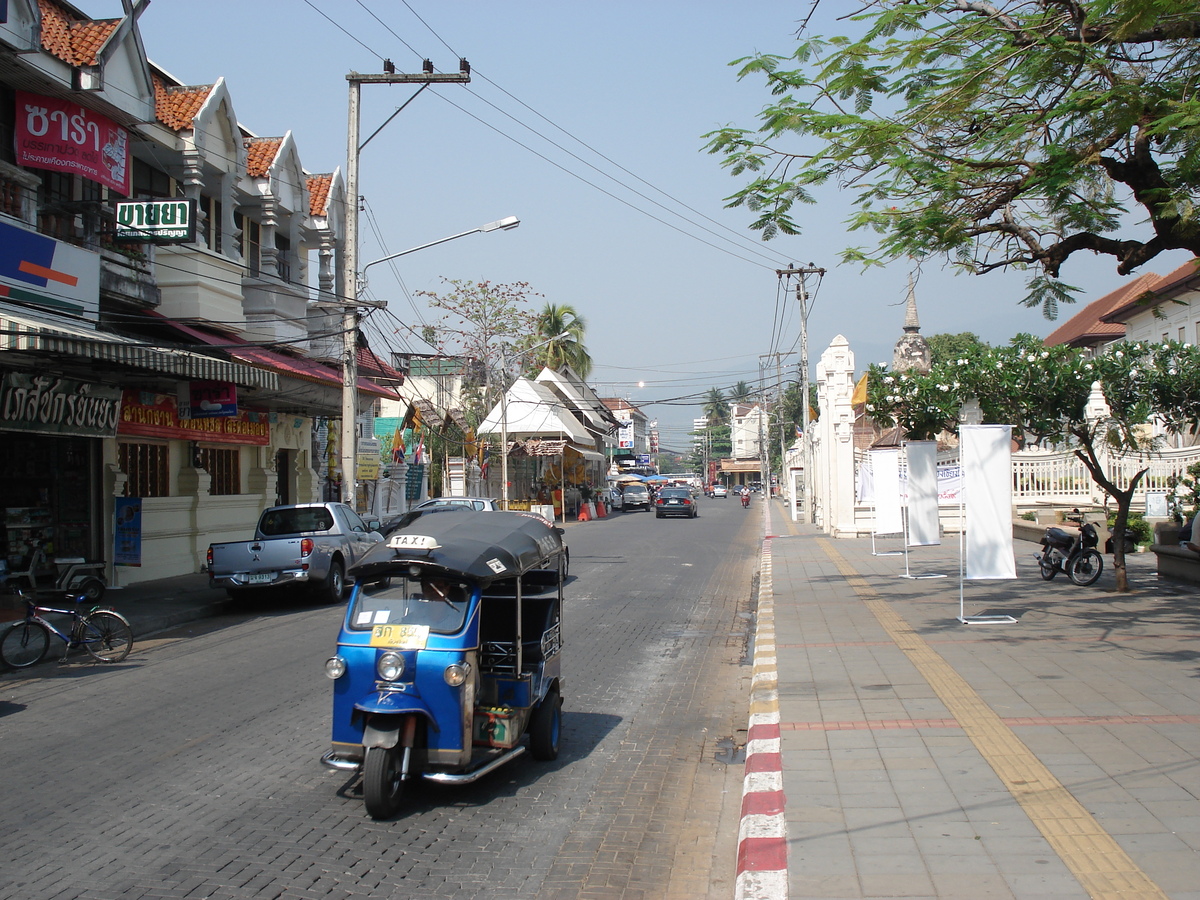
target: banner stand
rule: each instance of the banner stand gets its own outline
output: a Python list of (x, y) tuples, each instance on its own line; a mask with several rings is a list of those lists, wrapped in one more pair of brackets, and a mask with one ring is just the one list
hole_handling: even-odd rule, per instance
[(902, 550), (877, 551), (875, 541), (877, 535), (903, 535), (905, 528), (902, 518), (902, 513), (899, 468), (899, 448), (870, 449), (868, 457), (870, 461), (873, 485), (872, 507), (873, 511), (872, 538), (872, 553), (876, 556), (899, 556)]
[(876, 541), (877, 533), (875, 530), (875, 524), (878, 519), (876, 508), (873, 502), (872, 509), (873, 518), (872, 531), (872, 556), (895, 556), (900, 555), (903, 551), (898, 550), (880, 551), (876, 551)]
[(965, 547), (964, 543), (965, 529), (965, 510), (963, 492), (960, 492), (960, 525), (959, 536), (960, 558), (960, 610), (957, 620), (962, 624), (968, 625), (979, 624), (1017, 624), (1017, 619), (1008, 615), (978, 616), (965, 616), (964, 586), (965, 582)]
[(910, 579), (929, 579), (944, 578), (948, 576), (943, 573), (931, 573), (911, 574), (909, 570), (909, 544), (908, 521), (908, 511), (907, 506), (904, 511), (904, 518), (905, 528), (904, 541), (905, 573), (899, 577)]

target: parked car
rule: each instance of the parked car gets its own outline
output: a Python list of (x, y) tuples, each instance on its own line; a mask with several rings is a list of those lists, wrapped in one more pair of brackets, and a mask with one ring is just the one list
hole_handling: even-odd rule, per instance
[(672, 515), (680, 515), (695, 518), (698, 514), (698, 504), (690, 488), (670, 487), (661, 490), (656, 498), (654, 507), (656, 518)]
[(631, 482), (618, 485), (611, 490), (612, 504), (614, 508), (624, 511), (639, 508), (649, 511), (651, 507), (651, 499), (649, 490), (645, 484), (638, 482)]
[(717, 498), (726, 499), (728, 495), (728, 490), (726, 486), (721, 484), (717, 484), (712, 486), (711, 493), (712, 497)]
[(262, 588), (285, 585), (307, 586), (331, 602), (340, 602), (345, 592), (347, 570), (373, 547), (383, 542), (378, 519), (364, 520), (346, 504), (332, 502), (277, 506), (266, 509), (261, 515), (252, 540), (210, 544), (206, 555), (210, 586), (225, 589), (231, 596)]
[(500, 502), (493, 498), (468, 497), (464, 496), (444, 496), (442, 497), (432, 498), (416, 505), (413, 509), (418, 510), (430, 507), (448, 505), (463, 506), (478, 511), (493, 511), (501, 509)]

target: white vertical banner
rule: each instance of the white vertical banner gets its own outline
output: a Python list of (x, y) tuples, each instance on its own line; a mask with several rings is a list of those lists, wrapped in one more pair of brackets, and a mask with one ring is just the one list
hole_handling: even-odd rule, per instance
[(909, 442), (905, 445), (908, 479), (908, 546), (927, 546), (940, 544), (938, 500), (939, 496), (936, 459), (937, 445), (932, 441)]
[(965, 509), (965, 579), (1011, 579), (1016, 577), (1012, 524), (1012, 490), (1011, 425), (962, 425), (959, 431), (960, 437)]
[(871, 462), (874, 490), (875, 518), (875, 535), (899, 534), (904, 531), (901, 504), (899, 464), (899, 449), (879, 449), (869, 451)]

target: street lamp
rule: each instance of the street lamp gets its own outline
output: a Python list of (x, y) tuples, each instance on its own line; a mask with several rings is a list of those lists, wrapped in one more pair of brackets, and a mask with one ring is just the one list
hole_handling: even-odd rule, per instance
[(361, 285), (356, 274), (354, 289), (355, 300), (344, 305), (343, 324), (342, 452), (341, 459), (343, 477), (342, 488), (342, 500), (356, 507), (357, 435), (357, 316), (359, 307), (386, 308), (387, 301), (364, 300), (359, 296), (366, 285), (366, 272), (371, 266), (472, 234), (514, 229), (521, 223), (517, 217), (510, 216), (493, 222), (371, 261), (363, 267)]
[[(501, 475), (502, 479), (501, 508), (507, 511), (509, 500), (508, 462), (507, 397), (507, 386), (502, 385), (500, 400), (501, 412)], [(519, 356), (546, 345), (570, 336), (570, 332), (564, 332), (532, 346), (522, 349), (515, 355)], [(508, 356), (502, 351), (502, 361), (506, 370), (508, 363)]]

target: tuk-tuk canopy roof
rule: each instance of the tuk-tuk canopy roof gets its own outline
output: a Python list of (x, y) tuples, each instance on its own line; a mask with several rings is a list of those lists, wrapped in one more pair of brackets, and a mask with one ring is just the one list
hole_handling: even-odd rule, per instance
[[(510, 579), (542, 567), (545, 560), (561, 551), (563, 541), (558, 531), (539, 516), (530, 513), (495, 511), (465, 511), (423, 515), (389, 535), (383, 543), (371, 549), (349, 572), (357, 579), (368, 581), (400, 572), (412, 564), (444, 570), (445, 574), (464, 576), (485, 586), (496, 580)], [(400, 547), (388, 546), (397, 537), (413, 546)]]

